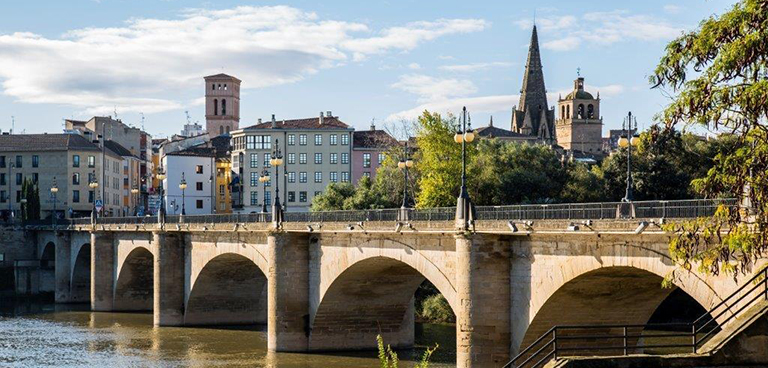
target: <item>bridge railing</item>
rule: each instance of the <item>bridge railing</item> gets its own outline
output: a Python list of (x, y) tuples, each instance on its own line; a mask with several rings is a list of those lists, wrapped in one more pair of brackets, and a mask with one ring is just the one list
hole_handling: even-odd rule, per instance
[(543, 366), (552, 359), (560, 357), (577, 356), (626, 355), (639, 353), (659, 355), (686, 352), (697, 353), (702, 345), (708, 341), (729, 322), (739, 316), (741, 312), (754, 305), (761, 300), (768, 300), (768, 267), (758, 272), (731, 294), (694, 321), (689, 323), (664, 323), (637, 325), (613, 325), (605, 324), (583, 325), (557, 325), (551, 328), (524, 349), (503, 368), (533, 368)]
[[(544, 204), (489, 206), (478, 206), (475, 210), (475, 220), (500, 220), (509, 221), (540, 220), (590, 220), (625, 218), (694, 218), (713, 215), (720, 204), (735, 208), (739, 207), (736, 199), (694, 199), (689, 200), (613, 202), (558, 204)], [(345, 222), (350, 223), (374, 221), (452, 221), (455, 217), (456, 207), (437, 207), (439, 208), (411, 209), (404, 210), (399, 208), (343, 211), (284, 212), (284, 222), (318, 223), (327, 222)], [(234, 213), (232, 214), (185, 215), (166, 215), (166, 223), (255, 223), (272, 221), (272, 213)], [(146, 224), (158, 222), (155, 216), (143, 217), (102, 217), (97, 219), (97, 224)], [(90, 224), (90, 217), (57, 221), (59, 225), (81, 225)]]

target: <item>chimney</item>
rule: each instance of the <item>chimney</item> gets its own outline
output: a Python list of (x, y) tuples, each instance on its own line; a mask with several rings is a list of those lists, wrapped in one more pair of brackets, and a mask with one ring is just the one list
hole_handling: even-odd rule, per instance
[(262, 123), (262, 119), (260, 118), (258, 118), (257, 124), (261, 124)]
[(276, 125), (275, 114), (272, 114), (272, 118), (271, 122), (272, 124), (271, 123), (272, 128), (276, 128)]
[(328, 112), (327, 110), (326, 117), (333, 117), (332, 113), (330, 110)]
[(324, 116), (322, 111), (320, 111), (319, 116), (319, 125), (322, 125), (323, 124)]
[(375, 131), (376, 129), (376, 127), (374, 123), (372, 122), (370, 126), (370, 131)]

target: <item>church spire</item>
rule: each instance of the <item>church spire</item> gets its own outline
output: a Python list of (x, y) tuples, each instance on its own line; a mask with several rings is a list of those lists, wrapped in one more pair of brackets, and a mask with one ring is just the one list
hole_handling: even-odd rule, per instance
[(547, 110), (546, 90), (544, 80), (542, 67), (536, 26), (534, 25), (532, 31), (531, 39), (523, 81), (519, 105), (521, 110), (533, 109), (537, 113), (539, 109)]

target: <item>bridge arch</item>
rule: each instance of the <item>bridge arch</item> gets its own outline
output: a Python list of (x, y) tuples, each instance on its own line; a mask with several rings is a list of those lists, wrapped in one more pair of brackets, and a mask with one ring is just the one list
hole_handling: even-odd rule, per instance
[(217, 255), (206, 262), (195, 278), (185, 305), (185, 311), (184, 324), (189, 325), (228, 325), (266, 323), (267, 303), (267, 278), (261, 267), (253, 260), (243, 255), (229, 252), (225, 252)]
[[(554, 263), (551, 255), (542, 256), (542, 264), (546, 264), (546, 272), (536, 267), (537, 258), (531, 266), (531, 276), (542, 275), (530, 283), (529, 319), (523, 323), (513, 324), (513, 350), (518, 351), (528, 345), (554, 325), (595, 324), (599, 323), (622, 324), (646, 324), (658, 306), (678, 287), (706, 310), (721, 300), (727, 290), (718, 291), (719, 285), (695, 273), (681, 273), (673, 281), (675, 288), (662, 288), (661, 282), (676, 266), (665, 252), (629, 242), (597, 245), (584, 255), (554, 258)], [(599, 315), (593, 312), (599, 310)]]
[(79, 303), (86, 303), (90, 301), (91, 269), (91, 248), (90, 243), (75, 243), (80, 245), (74, 246), (71, 251), (74, 256), (71, 260), (72, 264), (70, 278), (71, 282), (70, 293), (70, 298), (72, 302)]
[(115, 283), (113, 308), (117, 311), (150, 311), (153, 309), (154, 285), (154, 257), (151, 251), (145, 247), (139, 246), (130, 251), (124, 258), (121, 257), (118, 267), (117, 278)]
[[(322, 287), (320, 298), (311, 319), (310, 350), (337, 350), (366, 349), (375, 347), (377, 334), (381, 334), (384, 340), (393, 347), (411, 347), (414, 342), (414, 295), (418, 287), (426, 280), (431, 281), (449, 302), (451, 308), (455, 310), (455, 289), (445, 275), (430, 268), (436, 266), (419, 257), (413, 249), (406, 253), (395, 255), (388, 251), (366, 253), (365, 248), (359, 248), (356, 259), (337, 273), (328, 278), (330, 282)], [(432, 271), (425, 274), (424, 269)]]

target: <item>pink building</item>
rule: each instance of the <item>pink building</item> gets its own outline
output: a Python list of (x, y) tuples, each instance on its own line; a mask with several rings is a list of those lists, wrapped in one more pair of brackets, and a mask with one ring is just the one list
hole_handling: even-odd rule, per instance
[(383, 130), (376, 130), (374, 125), (371, 125), (370, 130), (364, 131), (354, 131), (353, 136), (352, 159), (352, 183), (357, 184), (358, 180), (364, 176), (368, 176), (374, 179), (378, 168), (384, 160), (384, 155), (389, 148), (398, 144), (397, 140)]

